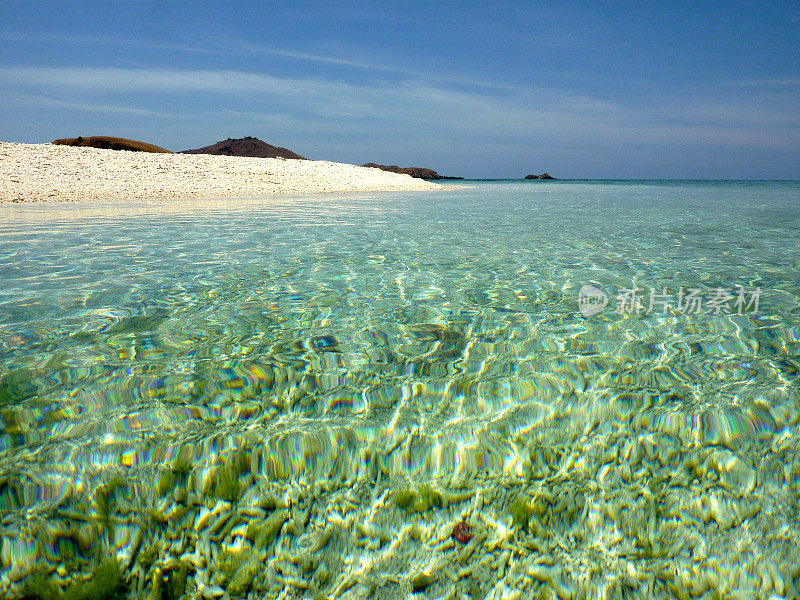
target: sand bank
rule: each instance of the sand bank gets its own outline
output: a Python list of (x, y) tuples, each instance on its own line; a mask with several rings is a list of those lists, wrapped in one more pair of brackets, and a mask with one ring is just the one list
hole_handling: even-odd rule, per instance
[(0, 143), (0, 202), (85, 201), (120, 202), (137, 200), (211, 198), (284, 194), (304, 194), (326, 192), (425, 190), (438, 189), (437, 184), (377, 169), (324, 161), (310, 161), (180, 154), (157, 154), (41, 144)]

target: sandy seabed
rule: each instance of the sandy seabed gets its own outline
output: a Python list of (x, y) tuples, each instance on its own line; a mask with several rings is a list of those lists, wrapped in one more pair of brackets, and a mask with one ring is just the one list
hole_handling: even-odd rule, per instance
[(44, 144), (0, 143), (0, 202), (49, 202), (84, 201), (119, 202), (142, 200), (219, 198), (223, 197), (334, 192), (429, 190), (438, 189), (435, 184), (408, 176), (365, 167), (332, 162), (201, 155), (146, 153)]

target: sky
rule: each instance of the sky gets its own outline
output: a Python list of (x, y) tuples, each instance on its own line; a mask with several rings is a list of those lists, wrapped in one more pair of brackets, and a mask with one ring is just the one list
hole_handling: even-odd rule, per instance
[(430, 167), (444, 174), (478, 178), (517, 178), (546, 171), (560, 178), (800, 179), (800, 2), (482, 2), (165, 2), (40, 2), (0, 0), (0, 141), (42, 143), (64, 137), (108, 135), (130, 138), (177, 150), (201, 147), (229, 137), (254, 136), (313, 159), (361, 164), (367, 162)]

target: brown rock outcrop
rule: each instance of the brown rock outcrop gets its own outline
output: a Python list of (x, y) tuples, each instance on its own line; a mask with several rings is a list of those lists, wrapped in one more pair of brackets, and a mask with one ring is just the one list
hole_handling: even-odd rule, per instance
[(442, 176), (432, 169), (420, 167), (412, 167), (402, 168), (396, 165), (382, 165), (374, 163), (366, 163), (361, 166), (366, 167), (377, 168), (386, 171), (409, 175), (412, 177), (426, 179), (463, 179), (460, 177), (452, 177)]
[(85, 146), (103, 149), (121, 150), (160, 153), (171, 153), (170, 151), (155, 145), (124, 138), (105, 136), (94, 136), (84, 137), (80, 136), (76, 138), (64, 138), (55, 140), (51, 143), (56, 145), (79, 146)]

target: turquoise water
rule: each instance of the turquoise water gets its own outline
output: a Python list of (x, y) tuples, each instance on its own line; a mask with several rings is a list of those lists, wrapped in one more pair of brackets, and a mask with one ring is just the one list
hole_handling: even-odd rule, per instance
[[(590, 597), (732, 594), (783, 597), (797, 584), (800, 385), (800, 184), (795, 182), (466, 182), (435, 193), (338, 195), (130, 207), (120, 211), (64, 205), (0, 206), (0, 509), (3, 531), (0, 590), (9, 597), (33, 594), (31, 586), (90, 586), (100, 566), (116, 561), (120, 586), (132, 597), (175, 585), (188, 597), (314, 597), (401, 597), (416, 590), (431, 597), (503, 597), (556, 594)], [(705, 307), (721, 289), (731, 293), (728, 309), (697, 314), (674, 305), (647, 310), (650, 291), (678, 297), (679, 290), (695, 290)], [(585, 317), (577, 301), (585, 284), (606, 295), (606, 309)], [(469, 557), (447, 533), (463, 519), (476, 535)], [(620, 290), (640, 289), (643, 304), (638, 313), (617, 309)], [(271, 519), (281, 521), (270, 537), (247, 529)], [(736, 311), (737, 292), (754, 302)]]

